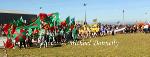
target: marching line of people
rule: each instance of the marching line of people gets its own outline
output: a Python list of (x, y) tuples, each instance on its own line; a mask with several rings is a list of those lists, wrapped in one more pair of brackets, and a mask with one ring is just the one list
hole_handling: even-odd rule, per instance
[(139, 25), (135, 24), (131, 25), (109, 25), (105, 24), (107, 25), (92, 25), (91, 27), (89, 26), (84, 26), (86, 25), (80, 26), (80, 27), (78, 31), (79, 31), (79, 36), (78, 34), (79, 38), (93, 38), (101, 36), (112, 35), (114, 35), (118, 33), (135, 33), (139, 32), (146, 33), (150, 33), (150, 25)]
[[(71, 31), (65, 32), (64, 29), (59, 30), (61, 31), (55, 32), (51, 32), (47, 30), (43, 29), (39, 30), (39, 33), (37, 33), (33, 35), (30, 36), (29, 33), (26, 33), (26, 38), (25, 40), (21, 39), (18, 39), (21, 41), (17, 42), (16, 43), (15, 39), (13, 40), (12, 38), (11, 40), (14, 44), (14, 46), (19, 46), (20, 50), (23, 46), (24, 48), (29, 47), (37, 47), (42, 48), (42, 47), (46, 48), (50, 45), (53, 45), (65, 43), (69, 43), (71, 41), (77, 42), (79, 40), (77, 39), (89, 38), (93, 38), (101, 36), (111, 35), (115, 35), (117, 33), (132, 33), (141, 32), (141, 30), (146, 33), (150, 32), (150, 26), (145, 25), (145, 26), (129, 25), (100, 25), (96, 24), (91, 26), (83, 25), (76, 25), (74, 29), (73, 30), (69, 29)], [(116, 30), (118, 30), (121, 29), (120, 31), (116, 32)], [(2, 33), (2, 27), (0, 27), (1, 31)], [(126, 28), (124, 29), (121, 28)], [(37, 37), (38, 36), (40, 37)]]

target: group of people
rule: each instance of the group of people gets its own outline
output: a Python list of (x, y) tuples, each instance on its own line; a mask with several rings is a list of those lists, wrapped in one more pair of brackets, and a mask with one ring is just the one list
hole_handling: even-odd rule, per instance
[[(29, 33), (26, 33), (26, 39), (22, 40), (21, 40), (18, 42), (14, 41), (16, 40), (12, 41), (15, 45), (16, 47), (17, 45), (21, 48), (22, 48), (22, 44), (25, 48), (28, 47), (34, 47), (36, 46), (41, 48), (44, 47), (46, 48), (47, 47), (50, 45), (60, 44), (65, 43), (70, 43), (68, 42), (73, 41), (77, 42), (78, 39), (87, 38), (92, 38), (100, 36), (113, 35), (115, 35), (117, 33), (130, 33), (143, 32), (147, 33), (150, 32), (150, 26), (148, 25), (141, 25), (143, 26), (139, 25), (107, 25), (107, 24), (105, 25), (101, 24), (103, 25), (98, 24), (90, 25), (84, 25), (76, 24), (74, 29), (73, 30), (69, 29), (71, 31), (65, 32), (64, 29), (62, 29), (58, 32), (51, 32), (47, 30), (41, 29), (40, 29), (38, 33), (34, 34), (33, 33), (30, 37)], [(3, 32), (3, 25), (1, 25), (0, 28), (0, 32)], [(123, 30), (117, 31), (115, 30), (120, 30), (118, 29), (122, 29)], [(0, 34), (1, 36), (3, 33)], [(126, 28), (124, 29), (121, 28)]]
[(126, 26), (125, 33), (132, 33), (141, 32), (146, 33), (150, 33), (150, 25), (148, 24), (143, 25), (139, 25), (135, 24), (137, 25), (126, 25), (125, 28)]
[[(10, 37), (12, 44), (13, 42), (14, 46), (18, 46), (21, 50), (22, 47), (26, 48), (27, 47), (40, 47), (40, 48), (44, 47), (45, 48), (49, 46), (49, 45), (53, 45), (65, 43), (69, 43), (71, 41), (77, 42), (78, 38), (77, 40), (78, 34), (77, 28), (75, 25), (74, 27), (71, 31), (71, 29), (67, 30), (67, 33), (65, 30), (67, 29), (59, 29), (59, 31), (53, 31), (53, 32), (49, 30), (46, 30), (43, 28), (38, 29), (38, 30), (39, 31), (35, 32), (36, 30), (37, 29), (32, 29), (32, 30), (34, 33), (31, 33), (31, 36), (30, 33), (28, 30), (21, 28), (25, 31), (25, 35), (22, 35), (26, 37), (25, 38), (21, 38), (22, 36), (21, 34), (21, 37), (19, 39), (15, 38), (15, 40), (12, 36)], [(3, 32), (1, 35), (1, 36), (6, 37), (8, 36), (4, 33), (4, 26), (3, 24), (2, 26), (0, 26), (1, 31), (0, 29), (0, 31)]]
[(95, 24), (91, 26), (86, 26), (84, 25), (80, 27), (78, 31), (79, 31), (79, 38), (89, 38), (87, 37), (91, 38), (99, 36), (113, 35), (115, 34), (115, 30), (122, 28), (123, 28), (123, 25), (106, 25), (108, 24), (105, 25), (101, 24), (103, 25)]
[(92, 37), (102, 36), (111, 35), (115, 35), (117, 33), (134, 33), (139, 32), (150, 33), (150, 25), (143, 24), (143, 25), (134, 24), (130, 25), (112, 25), (104, 24), (106, 25), (101, 24), (103, 25), (96, 24), (91, 26), (86, 26), (84, 25), (80, 26), (79, 30), (78, 28), (79, 33), (79, 35), (78, 33), (79, 38), (92, 38), (90, 37), (94, 38)]

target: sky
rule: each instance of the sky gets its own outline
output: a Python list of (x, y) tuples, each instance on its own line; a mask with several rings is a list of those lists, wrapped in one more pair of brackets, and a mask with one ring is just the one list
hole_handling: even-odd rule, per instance
[[(92, 20), (97, 18), (99, 22), (119, 22), (117, 21), (124, 22), (129, 22), (142, 21), (146, 21), (150, 20), (150, 0), (2, 0), (0, 3), (0, 9), (7, 10), (14, 10), (25, 11), (29, 13), (37, 14), (41, 12), (47, 13), (51, 13), (58, 12), (60, 13), (60, 18), (64, 19), (68, 16), (74, 17), (77, 19), (75, 20), (84, 21), (85, 17), (84, 18), (85, 12), (86, 9), (87, 13), (87, 22), (92, 22)], [(123, 17), (123, 10), (125, 10), (124, 17), (125, 18), (123, 21), (122, 15)], [(85, 2), (87, 5), (85, 8), (83, 5)], [(42, 7), (42, 10), (40, 10), (40, 7)]]

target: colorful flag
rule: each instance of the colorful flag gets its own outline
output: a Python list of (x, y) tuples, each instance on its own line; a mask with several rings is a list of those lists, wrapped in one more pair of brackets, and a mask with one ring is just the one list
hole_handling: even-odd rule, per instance
[(69, 25), (70, 21), (70, 17), (69, 15), (66, 19), (66, 24)]
[(38, 19), (34, 22), (31, 24), (29, 24), (31, 25), (27, 27), (31, 28), (40, 28), (41, 22), (40, 21), (40, 17), (38, 17)]
[(72, 18), (71, 21), (71, 25), (75, 25), (75, 18)]
[(14, 33), (16, 29), (16, 26), (14, 24), (12, 28), (11, 34), (15, 34)]
[(45, 21), (43, 20), (46, 19), (48, 17), (46, 13), (40, 13), (39, 16), (41, 21)]
[(10, 29), (11, 24), (5, 24), (4, 27), (4, 32), (7, 36), (8, 32), (9, 27)]
[(28, 30), (28, 35), (30, 36), (32, 33), (32, 29), (30, 27)]
[(4, 41), (4, 47), (7, 48), (13, 48), (14, 46), (14, 44), (13, 44), (11, 39), (7, 38), (6, 43)]

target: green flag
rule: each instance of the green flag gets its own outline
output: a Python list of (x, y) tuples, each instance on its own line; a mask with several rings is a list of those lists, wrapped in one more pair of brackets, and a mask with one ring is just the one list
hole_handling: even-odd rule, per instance
[(32, 33), (32, 29), (30, 28), (29, 27), (28, 31), (29, 37)]
[(16, 33), (15, 33), (12, 35), (14, 39), (18, 36), (19, 33), (20, 35), (20, 28), (18, 26), (16, 29)]
[(77, 29), (75, 27), (72, 32), (73, 34), (77, 35), (78, 33), (77, 34)]
[(57, 12), (55, 13), (53, 13), (54, 21), (60, 20), (59, 19), (59, 13)]
[(50, 24), (50, 27), (53, 27), (55, 23), (55, 27), (56, 26), (60, 25), (59, 13), (57, 12), (55, 13), (53, 13), (51, 17), (50, 15), (46, 21), (46, 22)]
[(25, 21), (23, 19), (21, 15), (20, 21), (23, 22)]
[(53, 21), (54, 17), (53, 16), (49, 16), (48, 19), (47, 19), (44, 21), (50, 25), (50, 27), (52, 27), (54, 26), (54, 19)]
[(34, 22), (31, 24), (30, 24), (29, 28), (40, 28), (41, 22), (40, 21), (40, 17), (38, 17), (38, 19)]
[(14, 40), (17, 36), (17, 34), (13, 34), (13, 38)]
[(76, 42), (77, 40), (78, 35), (77, 28), (74, 28), (72, 32), (74, 41)]
[(75, 25), (75, 18), (72, 18), (71, 21), (71, 25)]
[(30, 25), (37, 24), (39, 27), (40, 25), (40, 17), (38, 17), (38, 19), (34, 22)]
[(70, 22), (70, 17), (69, 15), (66, 19), (66, 24), (68, 25)]
[(69, 28), (70, 30), (70, 24), (69, 26), (65, 28), (65, 32), (68, 32), (66, 33), (70, 32)]
[(44, 22), (48, 23), (52, 23), (53, 16), (48, 16), (48, 18), (43, 20), (45, 21)]
[(53, 18), (54, 16), (53, 21), (54, 23), (55, 21), (55, 26), (61, 25), (60, 24), (59, 13), (57, 12), (55, 13), (53, 13)]
[(16, 21), (15, 24), (17, 24), (18, 28), (19, 26), (23, 26), (23, 18), (22, 17)]
[(16, 31), (19, 35), (20, 31), (20, 28), (18, 27), (17, 26)]
[(8, 33), (7, 37), (10, 38), (11, 38), (11, 31), (12, 30), (8, 29)]

